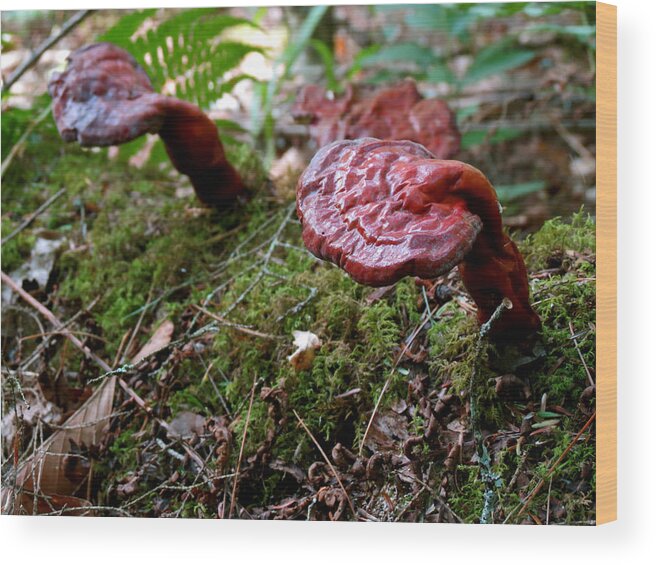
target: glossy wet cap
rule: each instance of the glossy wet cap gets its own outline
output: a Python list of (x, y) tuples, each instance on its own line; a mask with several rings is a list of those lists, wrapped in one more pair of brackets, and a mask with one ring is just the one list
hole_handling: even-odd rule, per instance
[(48, 89), (53, 99), (53, 113), (59, 132), (65, 141), (77, 141), (83, 146), (107, 146), (128, 142), (146, 133), (158, 133), (163, 121), (162, 106), (163, 96), (155, 93), (145, 72), (128, 52), (110, 43), (97, 43), (78, 49), (69, 56), (67, 69), (61, 73), (55, 73), (49, 82)]
[(299, 180), (297, 188), (297, 212), (303, 227), (303, 239), (306, 246), (317, 257), (333, 262), (362, 284), (381, 286), (392, 284), (407, 275), (431, 278), (446, 272), (459, 263), (470, 250), (482, 226), (481, 218), (469, 211), (463, 198), (452, 191), (463, 175), (482, 174), (472, 167), (461, 162), (438, 160), (421, 145), (408, 141), (381, 141), (370, 137), (351, 141), (338, 141), (324, 147), (316, 155)]

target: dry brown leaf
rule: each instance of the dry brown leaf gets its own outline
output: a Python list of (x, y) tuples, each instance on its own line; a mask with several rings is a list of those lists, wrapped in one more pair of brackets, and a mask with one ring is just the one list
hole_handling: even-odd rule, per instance
[(20, 464), (16, 472), (15, 489), (9, 488), (4, 489), (2, 495), (2, 509), (4, 513), (20, 514), (32, 511), (35, 491), (39, 496), (37, 512), (42, 508), (42, 501), (46, 504), (47, 511), (54, 511), (63, 508), (55, 503), (59, 500), (70, 506), (70, 497), (76, 497), (89, 476), (89, 464), (81, 449), (97, 446), (108, 432), (117, 376), (109, 376), (87, 401), (51, 436), (40, 445), (33, 454)]
[(322, 345), (321, 340), (314, 333), (306, 331), (293, 331), (294, 340), (294, 344), (297, 348), (295, 352), (287, 358), (296, 371), (308, 370), (312, 366), (315, 355), (315, 351)]
[(176, 416), (170, 423), (167, 430), (167, 436), (174, 439), (177, 438), (187, 439), (195, 435), (202, 435), (205, 423), (205, 418), (198, 414), (187, 411), (183, 411)]
[(137, 364), (145, 358), (162, 349), (170, 343), (174, 329), (173, 323), (169, 320), (165, 320), (157, 329), (148, 341), (131, 360), (132, 364)]
[[(71, 496), (51, 495), (40, 494), (36, 499), (36, 512), (34, 509), (35, 498), (33, 492), (22, 491), (22, 495), (19, 513), (23, 515), (36, 515), (61, 514), (67, 516), (94, 516), (95, 512), (90, 507), (93, 505), (87, 500), (80, 498)], [(3, 489), (3, 497), (5, 492)]]
[(374, 452), (387, 451), (396, 449), (398, 445), (408, 439), (409, 435), (407, 418), (391, 410), (385, 413), (376, 413), (365, 442), (366, 447)]

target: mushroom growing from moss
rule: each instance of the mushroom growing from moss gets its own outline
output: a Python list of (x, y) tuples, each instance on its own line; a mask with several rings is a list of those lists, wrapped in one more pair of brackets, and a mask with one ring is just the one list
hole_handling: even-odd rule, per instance
[(316, 154), (300, 178), (297, 187), (297, 214), (301, 221), (304, 244), (313, 254), (339, 266), (358, 282), (372, 286), (388, 286), (408, 275), (433, 279), (458, 265), (465, 286), (478, 306), (478, 321), (485, 323), (506, 298), (513, 306), (503, 311), (488, 334), (497, 339), (518, 339), (535, 333), (540, 327), (539, 318), (530, 305), (527, 274), (524, 262), (515, 244), (503, 231), (499, 205), (494, 188), (480, 170), (459, 161), (437, 159), (421, 145), (410, 141), (388, 141), (365, 138), (351, 141), (338, 141), (324, 147)]
[(67, 70), (54, 74), (49, 83), (48, 90), (53, 99), (53, 115), (62, 138), (67, 142), (76, 141), (85, 147), (117, 145), (128, 142), (146, 133), (157, 133), (163, 141), (168, 154), (175, 169), (189, 177), (199, 199), (206, 205), (216, 205), (232, 201), (246, 194), (240, 176), (226, 158), (216, 125), (199, 107), (185, 101), (155, 93), (146, 73), (128, 52), (110, 43), (96, 43), (81, 48), (69, 55)]
[(341, 96), (332, 96), (323, 88), (317, 85), (306, 85), (300, 92), (292, 109), (292, 115), (296, 121), (309, 123), (310, 133), (319, 147), (337, 140), (367, 137), (398, 140), (407, 139), (422, 144), (438, 158), (445, 159), (454, 157), (460, 149), (460, 136), (453, 113), (445, 102), (437, 99), (424, 99), (411, 79), (368, 94), (349, 85)]

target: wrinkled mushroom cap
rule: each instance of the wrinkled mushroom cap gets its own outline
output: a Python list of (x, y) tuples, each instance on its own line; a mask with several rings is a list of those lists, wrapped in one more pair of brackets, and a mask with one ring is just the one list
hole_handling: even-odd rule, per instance
[(49, 83), (48, 90), (53, 99), (53, 113), (59, 132), (65, 141), (77, 141), (83, 146), (107, 146), (128, 142), (146, 133), (156, 133), (161, 126), (163, 118), (161, 108), (166, 98), (154, 92), (148, 76), (127, 51), (109, 43), (97, 43), (78, 49), (69, 56), (67, 69), (63, 72), (54, 74)]
[(465, 200), (451, 191), (461, 177), (480, 172), (464, 163), (438, 160), (421, 145), (408, 141), (383, 141), (371, 138), (350, 141), (338, 141), (326, 146), (319, 151), (299, 180), (297, 188), (297, 212), (303, 227), (303, 239), (306, 246), (317, 257), (331, 261), (343, 269), (358, 282), (372, 286), (382, 286), (392, 284), (404, 276), (434, 277), (447, 271), (460, 262), (470, 250), (482, 226), (481, 218), (467, 210)]

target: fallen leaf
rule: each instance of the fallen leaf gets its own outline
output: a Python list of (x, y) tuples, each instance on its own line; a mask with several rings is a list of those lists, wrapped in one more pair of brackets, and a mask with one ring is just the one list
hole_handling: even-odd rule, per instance
[[(49, 512), (60, 510), (64, 507), (56, 504), (59, 499), (65, 504), (70, 504), (70, 497), (77, 495), (89, 473), (87, 469), (89, 462), (79, 451), (83, 447), (88, 448), (99, 445), (109, 428), (117, 376), (111, 376), (106, 379), (86, 402), (54, 433), (38, 447), (32, 455), (18, 465), (15, 481), (15, 488), (4, 488), (2, 494), (2, 509), (4, 513), (16, 514), (31, 513), (36, 492), (38, 500), (45, 502)], [(37, 512), (43, 506), (38, 501)]]
[[(22, 287), (25, 280), (36, 284), (39, 289), (45, 289), (56, 258), (58, 251), (64, 242), (64, 237), (55, 232), (47, 231), (42, 231), (38, 236), (32, 248), (30, 260), (9, 275), (18, 285)], [(10, 303), (12, 300), (12, 289), (6, 285), (3, 285), (2, 298), (2, 303)]]
[(203, 431), (205, 422), (205, 418), (198, 414), (189, 411), (185, 411), (178, 414), (170, 423), (167, 430), (167, 435), (172, 438), (179, 438), (186, 439), (192, 437), (194, 434), (201, 435)]
[(279, 159), (273, 161), (270, 170), (270, 177), (275, 182), (290, 177), (298, 176), (307, 166), (307, 159), (297, 148), (293, 147), (285, 152)]
[(498, 397), (504, 400), (524, 401), (530, 399), (530, 389), (524, 381), (512, 374), (508, 374), (496, 378), (495, 392)]
[(366, 439), (365, 446), (373, 452), (396, 450), (399, 443), (405, 442), (409, 436), (407, 419), (403, 416), (393, 411), (383, 413), (376, 413), (370, 428)]
[(2, 418), (1, 431), (3, 445), (11, 445), (13, 441), (20, 422), (32, 428), (39, 421), (49, 425), (61, 423), (62, 417), (62, 410), (52, 402), (47, 400), (38, 381), (36, 373), (23, 373), (21, 377), (22, 394), (26, 402), (19, 399), (12, 408), (7, 410)]
[(137, 364), (145, 358), (162, 349), (170, 343), (174, 329), (173, 323), (169, 320), (165, 320), (157, 329), (148, 341), (131, 360), (132, 364)]
[(306, 331), (293, 331), (294, 340), (294, 344), (297, 348), (293, 355), (288, 356), (288, 360), (296, 371), (308, 370), (312, 366), (315, 355), (315, 351), (322, 345), (321, 340), (314, 333)]

